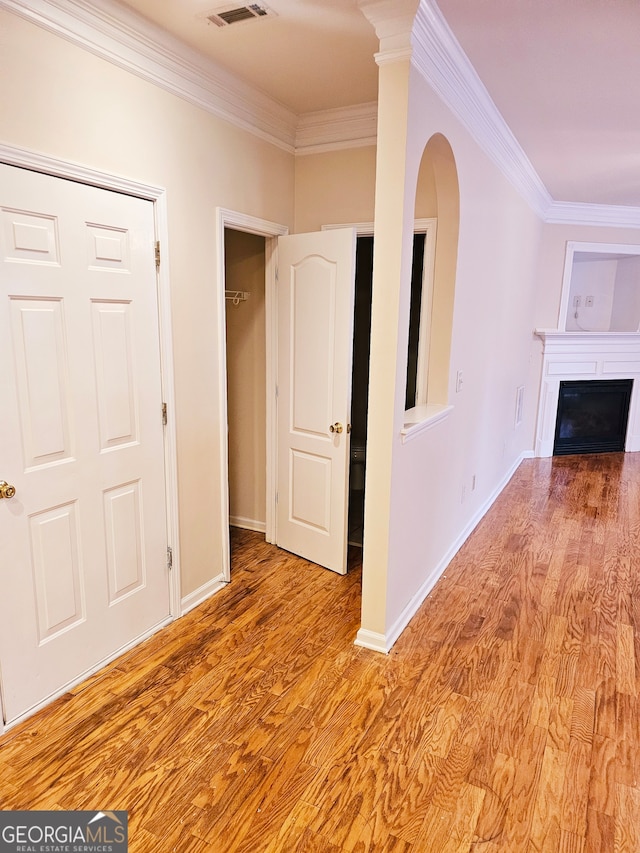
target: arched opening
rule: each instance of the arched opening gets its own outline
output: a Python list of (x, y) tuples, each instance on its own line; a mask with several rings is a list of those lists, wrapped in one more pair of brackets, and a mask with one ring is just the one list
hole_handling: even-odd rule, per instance
[(407, 407), (422, 405), (446, 405), (448, 400), (451, 342), (453, 319), (459, 224), (459, 191), (456, 165), (451, 147), (443, 135), (435, 133), (426, 144), (421, 161), (416, 188), (415, 220), (433, 220), (438, 226), (426, 231), (423, 253), (422, 275), (413, 278), (412, 284), (407, 372)]

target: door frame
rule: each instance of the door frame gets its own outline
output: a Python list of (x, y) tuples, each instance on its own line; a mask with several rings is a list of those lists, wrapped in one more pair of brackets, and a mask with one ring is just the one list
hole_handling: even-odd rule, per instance
[(226, 228), (265, 237), (265, 306), (266, 366), (266, 541), (272, 544), (276, 543), (276, 494), (275, 481), (277, 466), (276, 418), (277, 414), (276, 388), (277, 358), (277, 238), (289, 234), (288, 226), (217, 206), (216, 211), (216, 247), (217, 259), (216, 282), (218, 303), (217, 350), (220, 425), (218, 454), (220, 465), (220, 517), (222, 552), (222, 576), (227, 583), (231, 578), (229, 534), (229, 472), (228, 449), (227, 360), (225, 284), (225, 263), (224, 232)]
[[(172, 570), (169, 574), (169, 595), (170, 617), (176, 620), (182, 613), (180, 567), (180, 551), (178, 517), (178, 488), (175, 402), (168, 252), (168, 226), (166, 190), (161, 187), (145, 184), (26, 149), (0, 143), (0, 162), (12, 166), (20, 167), (54, 177), (71, 180), (100, 188), (123, 193), (152, 202), (154, 207), (155, 235), (161, 246), (162, 260), (157, 273), (158, 315), (159, 328), (161, 381), (163, 402), (167, 405), (167, 423), (164, 429), (165, 503), (166, 509), (167, 544), (172, 550)], [(0, 735), (3, 730), (0, 714)]]

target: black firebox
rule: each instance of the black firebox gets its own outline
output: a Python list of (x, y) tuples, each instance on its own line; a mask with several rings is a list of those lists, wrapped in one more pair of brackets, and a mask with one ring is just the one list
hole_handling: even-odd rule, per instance
[(617, 380), (561, 381), (555, 434), (554, 455), (624, 451), (626, 438), (628, 416), (633, 379)]

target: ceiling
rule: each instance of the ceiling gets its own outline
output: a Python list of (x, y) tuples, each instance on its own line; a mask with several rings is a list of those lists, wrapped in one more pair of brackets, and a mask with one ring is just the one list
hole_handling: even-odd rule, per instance
[(265, 92), (298, 114), (375, 101), (377, 97), (377, 68), (373, 55), (378, 49), (378, 41), (373, 29), (357, 6), (356, 0), (268, 0), (267, 7), (275, 13), (274, 17), (255, 18), (221, 28), (207, 22), (206, 14), (221, 8), (248, 5), (256, 0), (163, 0), (124, 0), (124, 4), (137, 11), (255, 87)]
[[(555, 201), (640, 206), (640, 3), (636, 0), (438, 0), (439, 8), (502, 115)], [(276, 15), (219, 28), (206, 22), (205, 14), (235, 4), (209, 0), (126, 0), (125, 4), (299, 114), (375, 101), (377, 93), (377, 68), (373, 56), (379, 45), (372, 28), (357, 6), (357, 0), (269, 0), (268, 6)]]

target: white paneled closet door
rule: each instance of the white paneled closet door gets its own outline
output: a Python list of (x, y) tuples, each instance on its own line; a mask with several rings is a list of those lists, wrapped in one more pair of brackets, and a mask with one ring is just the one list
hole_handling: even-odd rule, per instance
[(0, 165), (0, 317), (2, 413), (0, 420), (0, 478), (15, 487), (15, 497), (0, 499), (0, 540), (3, 546), (0, 573), (0, 674), (5, 722), (18, 719), (163, 622), (169, 615), (169, 596), (160, 359), (154, 240), (154, 211), (152, 202), (8, 166)]

